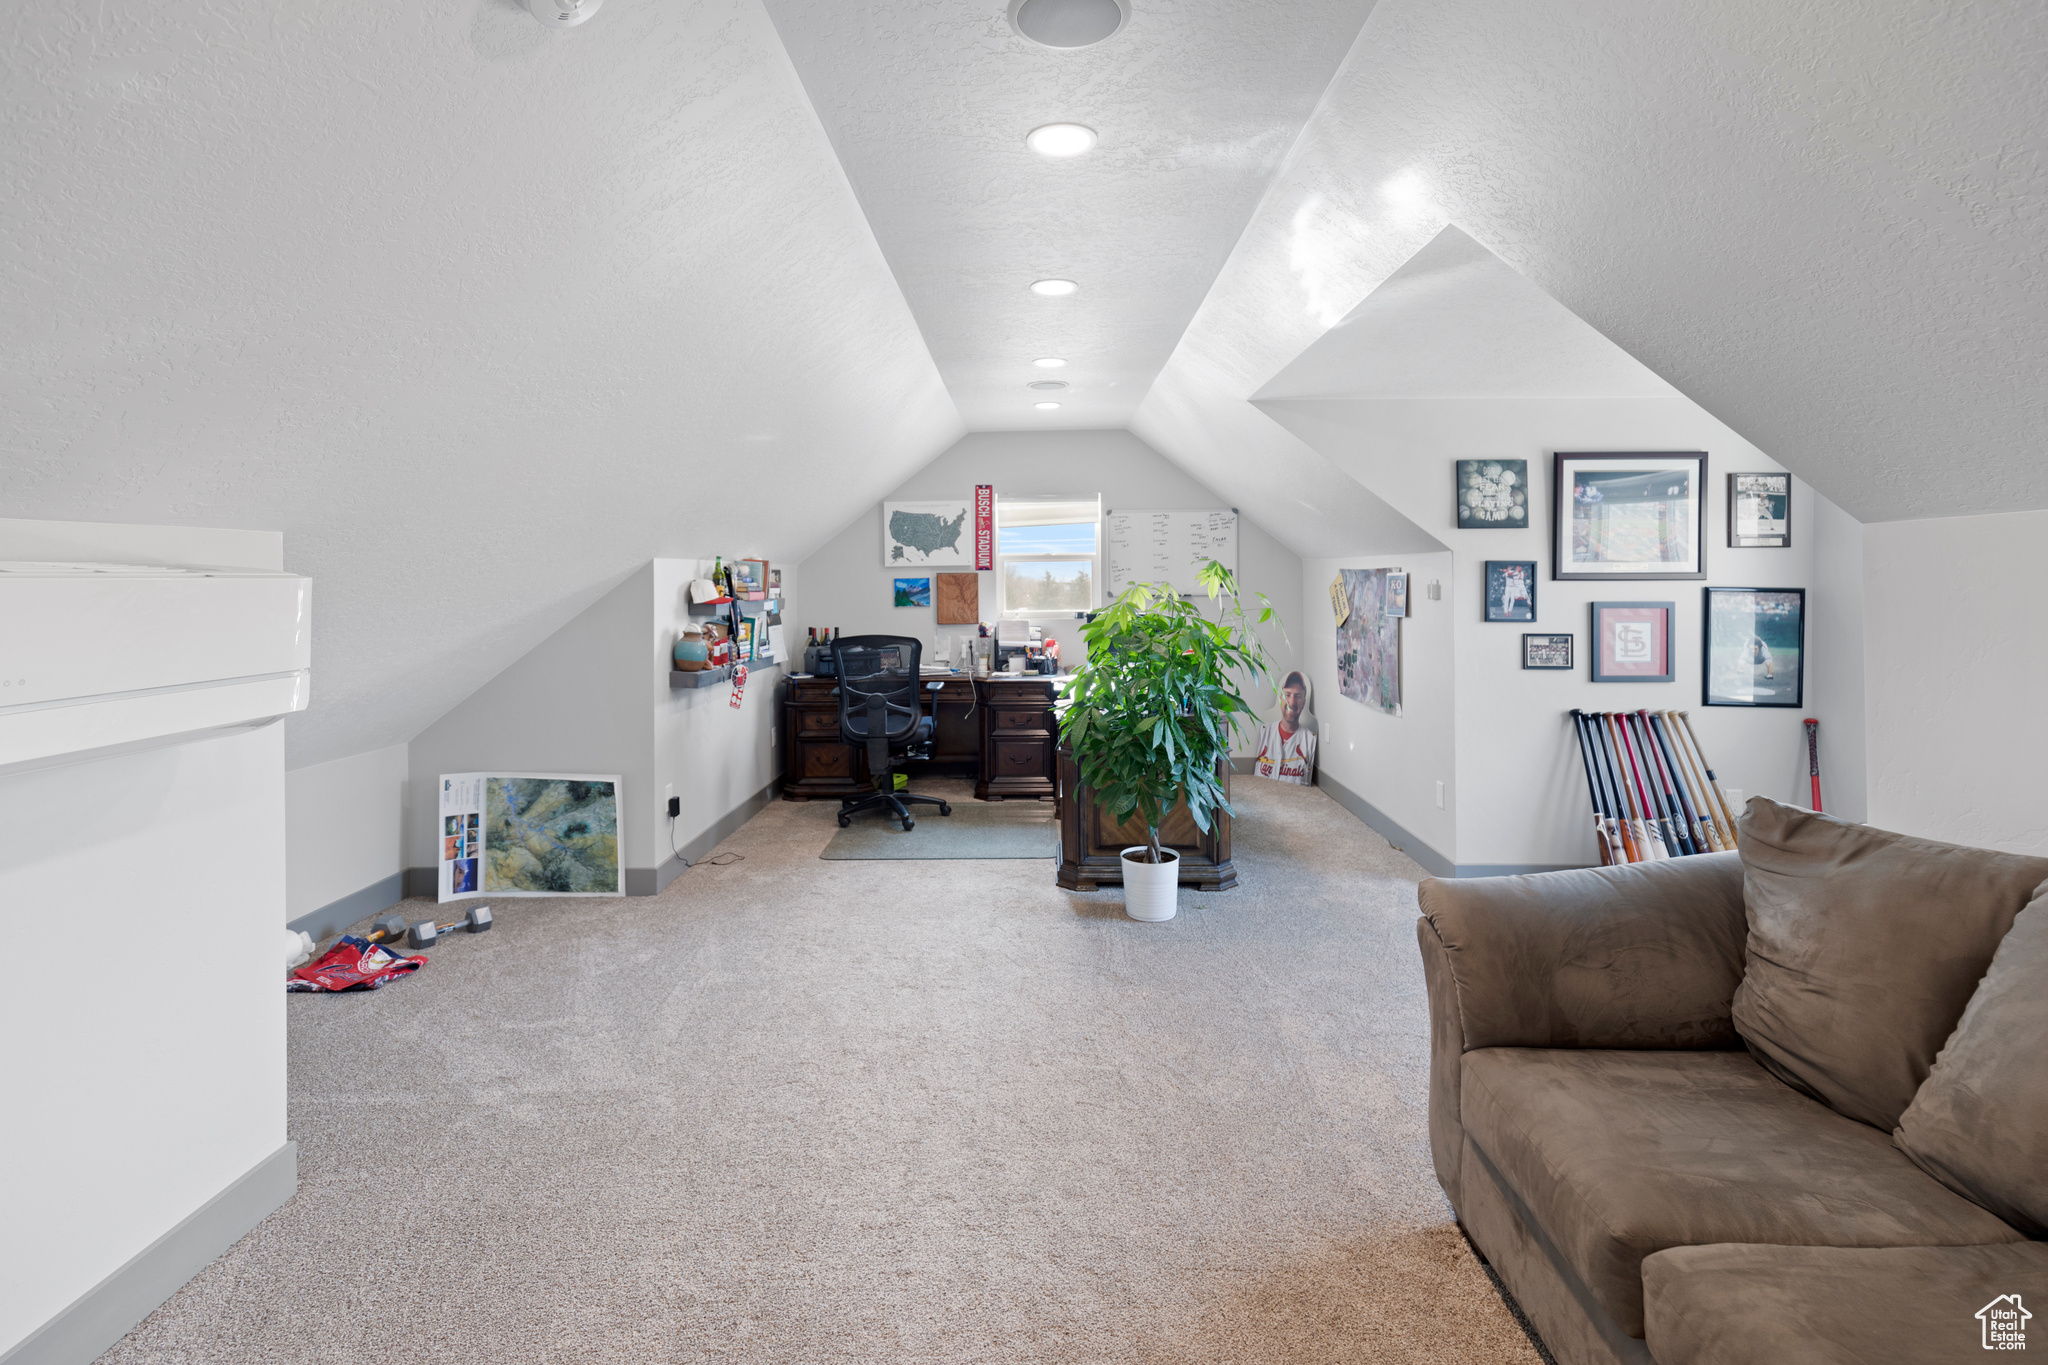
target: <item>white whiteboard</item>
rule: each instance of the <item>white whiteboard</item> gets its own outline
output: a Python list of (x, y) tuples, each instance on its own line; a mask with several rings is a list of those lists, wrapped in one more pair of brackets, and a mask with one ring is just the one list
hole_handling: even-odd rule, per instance
[(1213, 558), (1236, 574), (1238, 558), (1238, 515), (1235, 509), (1208, 510), (1115, 510), (1105, 513), (1108, 596), (1112, 598), (1137, 582), (1166, 582), (1185, 595), (1201, 592), (1196, 570), (1202, 561)]

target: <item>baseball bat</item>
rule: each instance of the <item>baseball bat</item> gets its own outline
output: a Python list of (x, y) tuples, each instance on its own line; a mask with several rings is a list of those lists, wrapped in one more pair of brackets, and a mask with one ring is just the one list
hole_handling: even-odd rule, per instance
[(1820, 773), (1817, 748), (1818, 720), (1813, 718), (1806, 718), (1803, 723), (1809, 758), (1810, 776), (1812, 799), (1812, 808), (1817, 814), (1823, 811), (1822, 803)]
[(1671, 772), (1694, 829), (1696, 845), (1703, 851), (1723, 852), (1723, 845), (1718, 832), (1705, 812), (1697, 791), (1660, 714), (1646, 711), (1646, 721), (1656, 738), (1667, 769)]
[(1628, 862), (1644, 862), (1647, 852), (1636, 844), (1631, 830), (1625, 803), (1622, 797), (1601, 727), (1602, 716), (1598, 713), (1587, 713), (1586, 726), (1592, 742), (1596, 765), (1601, 773), (1609, 795), (1609, 802), (1613, 809), (1617, 834)]
[(1653, 752), (1673, 801), (1686, 825), (1696, 855), (1713, 851), (1707, 830), (1691, 800), (1659, 724), (1649, 711), (1638, 711), (1638, 722)]
[(1706, 823), (1714, 848), (1724, 851), (1733, 847), (1719, 815), (1714, 809), (1711, 796), (1692, 751), (1679, 731), (1674, 712), (1658, 712), (1660, 725), (1679, 757), (1697, 808)]
[(1736, 819), (1715, 772), (1706, 759), (1704, 752), (1690, 723), (1688, 713), (1681, 711), (1676, 713), (1683, 725), (1701, 766), (1713, 791), (1716, 800), (1728, 823), (1730, 847), (1739, 847), (1739, 835), (1736, 829)]
[(1668, 838), (1679, 856), (1691, 856), (1700, 851), (1693, 843), (1690, 828), (1681, 815), (1675, 797), (1664, 780), (1654, 749), (1638, 716), (1625, 713), (1624, 720), (1647, 780), (1665, 823)]
[(1590, 754), (1581, 710), (1574, 708), (1571, 715), (1580, 750), (1582, 762), (1594, 811), (1596, 839), (1603, 865), (1610, 865), (1617, 861), (1615, 851), (1610, 844), (1608, 828), (1603, 807), (1603, 797), (1593, 774)]
[(1648, 860), (1661, 860), (1670, 857), (1670, 851), (1655, 824), (1639, 781), (1634, 781), (1627, 747), (1616, 713), (1603, 713), (1609, 742), (1623, 789), (1628, 798), (1638, 844), (1646, 850)]

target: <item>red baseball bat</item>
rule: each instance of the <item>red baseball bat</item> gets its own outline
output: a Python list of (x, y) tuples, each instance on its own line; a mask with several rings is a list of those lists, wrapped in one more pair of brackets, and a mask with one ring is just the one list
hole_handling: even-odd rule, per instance
[(1806, 718), (1803, 723), (1809, 756), (1812, 808), (1816, 812), (1822, 812), (1822, 803), (1820, 773), (1818, 760), (1817, 741), (1819, 721), (1813, 718)]

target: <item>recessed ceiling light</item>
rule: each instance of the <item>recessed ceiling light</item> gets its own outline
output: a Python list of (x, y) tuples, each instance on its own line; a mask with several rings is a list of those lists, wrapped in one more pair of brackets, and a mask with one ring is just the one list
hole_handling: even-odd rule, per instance
[(1027, 383), (1026, 387), (1033, 390), (1046, 391), (1053, 391), (1062, 390), (1070, 386), (1066, 381), (1052, 380), (1039, 380)]
[(1125, 0), (1011, 0), (1008, 11), (1011, 24), (1026, 37), (1049, 48), (1071, 49), (1094, 45), (1115, 34), (1128, 22), (1129, 12)]
[(1057, 279), (1043, 279), (1035, 282), (1030, 286), (1032, 293), (1045, 297), (1058, 297), (1070, 295), (1077, 291), (1078, 285), (1071, 280)]
[(1047, 357), (1038, 359), (1033, 362), (1035, 366), (1042, 368), (1053, 369), (1065, 367), (1067, 361), (1062, 358)]
[(1027, 147), (1046, 158), (1061, 159), (1079, 156), (1091, 150), (1098, 141), (1095, 131), (1085, 126), (1071, 123), (1054, 123), (1038, 127), (1027, 135)]
[(1061, 408), (1061, 403), (1054, 401), (1042, 401), (1034, 404), (1034, 407), (1039, 410), (1051, 410)]

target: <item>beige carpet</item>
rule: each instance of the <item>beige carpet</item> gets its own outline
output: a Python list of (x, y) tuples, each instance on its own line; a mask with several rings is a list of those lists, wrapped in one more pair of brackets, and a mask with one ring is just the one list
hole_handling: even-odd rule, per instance
[(1319, 792), (1238, 778), (1240, 889), (1184, 896), (1177, 921), (1145, 926), (1123, 918), (1117, 892), (1063, 893), (1048, 862), (821, 862), (837, 803), (774, 804), (723, 845), (745, 861), (691, 870), (656, 899), (501, 902), (492, 933), (443, 942), (420, 973), (373, 995), (290, 997), (291, 1134), (300, 1144), (300, 1193), (104, 1357), (117, 1362), (959, 1362), (1536, 1362), (1537, 1357), (1455, 1230), (1426, 1155), (1424, 994), (1413, 932), (1415, 866)]

